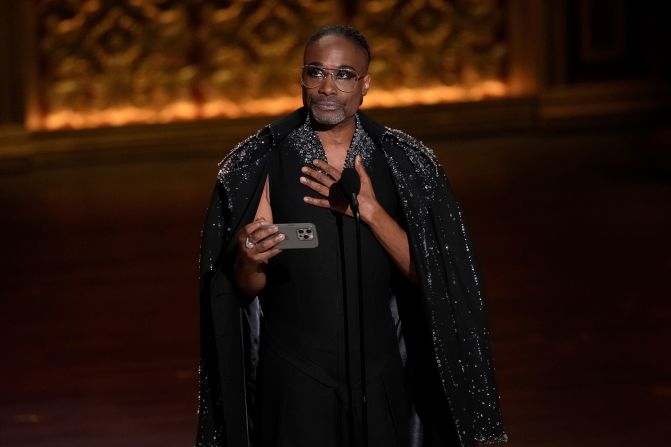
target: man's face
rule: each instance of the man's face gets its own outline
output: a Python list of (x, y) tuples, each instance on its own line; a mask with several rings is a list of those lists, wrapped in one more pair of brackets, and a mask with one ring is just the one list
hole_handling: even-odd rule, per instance
[(317, 87), (311, 88), (302, 87), (303, 104), (309, 109), (314, 120), (321, 125), (334, 126), (354, 117), (367, 91), (370, 83), (370, 77), (367, 73), (367, 58), (364, 50), (347, 38), (339, 35), (327, 35), (305, 48), (304, 59), (304, 65), (314, 65), (329, 69), (347, 68), (355, 71), (361, 76), (365, 75), (362, 79), (358, 80), (353, 91), (346, 93), (337, 88), (331, 76), (327, 76)]

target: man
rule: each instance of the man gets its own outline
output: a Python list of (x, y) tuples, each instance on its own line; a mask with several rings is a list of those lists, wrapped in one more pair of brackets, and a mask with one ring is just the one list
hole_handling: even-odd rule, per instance
[[(363, 445), (366, 424), (368, 446), (465, 446), (505, 440), (490, 359), (484, 303), (462, 218), (444, 174), (431, 150), (402, 132), (380, 126), (358, 110), (370, 85), (370, 51), (363, 35), (348, 26), (333, 26), (320, 29), (306, 44), (301, 80), (304, 107), (240, 143), (223, 161), (204, 227), (201, 266), (201, 350), (198, 446), (338, 446)], [(351, 208), (336, 192), (343, 169), (354, 167), (362, 182), (358, 198), (361, 220), (363, 283), (357, 283), (355, 231)], [(276, 247), (284, 238), (274, 223), (309, 222), (316, 225), (320, 245), (316, 249), (282, 250)], [(357, 290), (363, 289), (365, 344), (361, 353)], [(361, 404), (362, 381), (360, 358), (365, 357), (367, 412)]]

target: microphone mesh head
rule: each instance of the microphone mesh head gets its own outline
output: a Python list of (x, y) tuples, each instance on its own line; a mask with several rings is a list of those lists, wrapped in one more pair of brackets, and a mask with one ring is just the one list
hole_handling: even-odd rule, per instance
[(344, 168), (339, 182), (343, 193), (346, 197), (350, 197), (353, 194), (358, 194), (360, 190), (361, 184), (360, 178), (358, 174), (354, 168)]

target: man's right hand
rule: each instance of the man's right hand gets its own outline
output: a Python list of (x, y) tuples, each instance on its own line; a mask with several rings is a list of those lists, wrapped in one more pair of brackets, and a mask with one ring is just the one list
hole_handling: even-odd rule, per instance
[(265, 272), (265, 266), (269, 259), (282, 251), (274, 246), (285, 239), (282, 233), (275, 234), (279, 231), (276, 226), (268, 224), (265, 218), (261, 217), (243, 227), (239, 232), (237, 237), (238, 245), (238, 250), (234, 268), (235, 281), (240, 289), (249, 296), (256, 296), (265, 286), (266, 281)]
[(251, 223), (244, 226), (238, 233), (238, 249), (237, 262), (241, 262), (245, 264), (254, 264), (267, 263), (268, 259), (280, 253), (280, 249), (275, 248), (275, 245), (284, 240), (284, 235), (280, 233), (276, 234), (278, 230), (277, 226), (267, 224), (265, 218), (261, 217)]

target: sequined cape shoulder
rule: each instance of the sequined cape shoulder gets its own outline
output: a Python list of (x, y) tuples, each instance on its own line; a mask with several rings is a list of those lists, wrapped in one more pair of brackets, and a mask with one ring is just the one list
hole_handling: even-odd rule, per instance
[[(408, 233), (419, 284), (415, 286), (401, 280), (395, 290), (402, 326), (410, 387), (424, 429), (409, 441), (409, 446), (421, 447), (430, 436), (434, 436), (429, 445), (442, 445), (441, 427), (454, 426), (460, 446), (506, 441), (491, 358), (485, 301), (469, 236), (464, 223), (462, 213), (443, 170), (432, 151), (419, 141), (401, 131), (384, 127), (360, 112), (361, 125), (383, 151), (390, 167), (403, 212), (403, 223)], [(236, 249), (235, 233), (254, 218), (267, 173), (271, 153), (290, 131), (305, 122), (306, 110), (299, 109), (241, 142), (222, 161), (203, 227), (200, 266), (201, 357), (199, 367), (199, 396), (197, 446), (246, 447), (253, 444), (254, 379), (257, 356), (259, 325), (258, 300), (245, 298), (236, 288), (231, 276)]]

